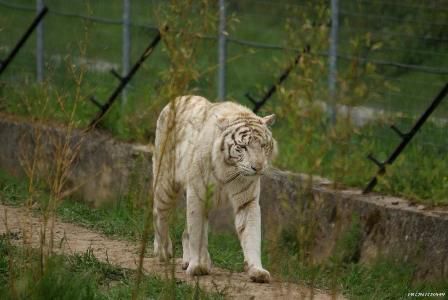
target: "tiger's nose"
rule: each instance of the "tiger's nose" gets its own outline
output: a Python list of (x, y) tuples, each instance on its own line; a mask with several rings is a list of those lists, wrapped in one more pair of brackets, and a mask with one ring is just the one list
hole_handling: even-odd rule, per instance
[(255, 164), (251, 165), (252, 170), (256, 172), (259, 172), (262, 168), (262, 164), (260, 163)]

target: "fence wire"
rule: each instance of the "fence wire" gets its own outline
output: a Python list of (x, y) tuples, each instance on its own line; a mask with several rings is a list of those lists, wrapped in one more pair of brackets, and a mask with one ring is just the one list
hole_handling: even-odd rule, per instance
[[(409, 116), (417, 116), (424, 110), (438, 90), (448, 79), (448, 0), (421, 1), (413, 0), (400, 1), (366, 0), (338, 0), (338, 9), (337, 76), (342, 76), (354, 62), (375, 65), (377, 75), (391, 88), (376, 91), (380, 97), (359, 100), (359, 104), (377, 109)], [(311, 28), (308, 33), (333, 26), (330, 14), (321, 13), (331, 8), (331, 1), (280, 1), (258, 0), (242, 1), (226, 0), (228, 21), (226, 82), (228, 98), (243, 99), (243, 95), (248, 91), (253, 94), (272, 83), (281, 71), (281, 62), (293, 58), (310, 39), (305, 28)], [(50, 77), (60, 85), (69, 88), (71, 80), (67, 65), (85, 63), (88, 69), (85, 92), (104, 96), (115, 84), (108, 73), (110, 69), (121, 70), (123, 41), (122, 34), (122, 0), (72, 1), (46, 0), (45, 4), (49, 7), (49, 14), (44, 25), (45, 77)], [(0, 57), (6, 56), (36, 12), (35, 3), (23, 0), (0, 0)], [(156, 8), (164, 2), (160, 0), (144, 1), (132, 1), (130, 17), (131, 61), (135, 60), (155, 32), (157, 21)], [(154, 54), (156, 63), (149, 62), (132, 82), (127, 97), (153, 93), (161, 84), (159, 73), (164, 71), (168, 63), (162, 51)], [(34, 82), (36, 75), (36, 54), (35, 43), (28, 42), (2, 80), (8, 83)], [(204, 50), (201, 64), (208, 66), (217, 66), (218, 34), (200, 36)], [(197, 82), (197, 91), (212, 99), (216, 98), (217, 74), (210, 73)], [(448, 146), (448, 135), (444, 134), (436, 136), (431, 135), (425, 143), (435, 146)], [(329, 55), (328, 43), (324, 45), (310, 45), (313, 55), (324, 57)], [(446, 102), (435, 112), (435, 118), (448, 119), (448, 106)], [(290, 27), (300, 29), (294, 43), (284, 26), (288, 21)], [(316, 15), (301, 14), (312, 6)], [(320, 86), (324, 90), (328, 88), (326, 78)], [(341, 79), (336, 77), (336, 90)]]

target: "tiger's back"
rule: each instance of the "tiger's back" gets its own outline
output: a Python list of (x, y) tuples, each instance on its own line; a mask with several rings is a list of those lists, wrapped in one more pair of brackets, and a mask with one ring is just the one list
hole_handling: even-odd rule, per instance
[(186, 183), (186, 174), (191, 160), (188, 159), (192, 154), (203, 124), (207, 117), (207, 113), (211, 104), (207, 99), (197, 96), (184, 96), (178, 98), (169, 104), (164, 108), (159, 116), (157, 123), (153, 161), (154, 187), (157, 181), (169, 180), (173, 184), (184, 186)]

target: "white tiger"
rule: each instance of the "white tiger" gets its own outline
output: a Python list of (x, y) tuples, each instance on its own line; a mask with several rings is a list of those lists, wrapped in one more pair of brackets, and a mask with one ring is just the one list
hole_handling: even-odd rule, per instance
[(245, 269), (254, 282), (270, 282), (270, 273), (262, 267), (260, 255), (261, 227), (259, 199), (260, 189), (260, 176), (267, 170), (276, 150), (276, 143), (267, 126), (274, 124), (275, 115), (260, 118), (247, 108), (231, 102), (211, 103), (201, 96), (184, 96), (176, 99), (165, 107), (158, 118), (153, 159), (154, 189), (153, 215), (155, 237), (154, 242), (154, 253), (163, 261), (172, 257), (172, 243), (169, 236), (168, 223), (169, 214), (174, 205), (179, 194), (186, 192), (187, 224), (182, 237), (183, 251), (182, 267), (190, 275), (204, 275), (210, 273), (211, 261), (208, 251), (208, 213), (210, 205), (215, 205), (220, 201), (230, 201), (235, 215), (235, 226), (244, 254)]

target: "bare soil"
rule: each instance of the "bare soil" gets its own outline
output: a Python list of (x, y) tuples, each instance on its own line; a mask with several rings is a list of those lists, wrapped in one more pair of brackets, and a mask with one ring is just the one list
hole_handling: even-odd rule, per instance
[[(224, 293), (228, 299), (344, 299), (341, 295), (330, 294), (320, 290), (310, 288), (299, 284), (284, 282), (275, 279), (269, 284), (252, 283), (246, 273), (232, 273), (226, 269), (213, 268), (211, 275), (198, 277), (199, 284), (205, 291)], [(101, 261), (107, 262), (120, 267), (130, 269), (137, 269), (139, 253), (139, 243), (116, 239), (112, 239), (92, 230), (56, 219), (54, 226), (53, 249), (54, 253), (67, 254), (84, 253), (89, 250)], [(16, 238), (15, 244), (36, 248), (40, 247), (40, 238), (43, 225), (42, 219), (33, 215), (29, 209), (0, 205), (0, 234), (8, 233)], [(177, 258), (175, 264), (160, 263), (156, 258), (144, 257), (144, 273), (157, 275), (161, 278), (175, 276), (177, 280), (195, 285), (196, 279), (187, 276), (181, 268), (181, 260)], [(46, 245), (48, 244), (50, 234), (47, 230)], [(147, 256), (152, 255), (148, 252)]]

